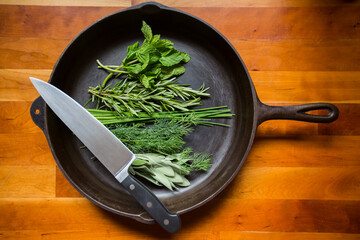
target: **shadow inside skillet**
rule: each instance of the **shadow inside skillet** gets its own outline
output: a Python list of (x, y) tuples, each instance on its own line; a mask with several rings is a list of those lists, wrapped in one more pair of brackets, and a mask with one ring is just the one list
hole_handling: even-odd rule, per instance
[[(245, 68), (234, 50), (219, 33), (201, 21), (179, 11), (167, 10), (161, 10), (155, 14), (139, 9), (134, 9), (111, 15), (93, 25), (77, 37), (68, 47), (59, 60), (53, 71), (50, 82), (70, 95), (82, 105), (91, 97), (87, 92), (88, 87), (98, 85), (107, 76), (106, 72), (97, 68), (96, 58), (105, 64), (120, 64), (126, 53), (127, 46), (137, 41), (142, 44), (141, 21), (145, 20), (152, 28), (154, 34), (160, 34), (162, 38), (169, 39), (174, 42), (177, 49), (189, 53), (191, 57), (190, 62), (185, 65), (186, 73), (181, 76), (179, 83), (188, 83), (194, 88), (199, 88), (203, 82), (210, 90), (211, 98), (204, 100), (202, 107), (206, 107), (227, 105), (236, 116), (231, 119), (221, 119), (216, 121), (232, 125), (230, 127), (211, 127), (197, 126), (194, 132), (186, 138), (187, 145), (192, 147), (195, 152), (202, 152), (212, 154), (213, 167), (207, 172), (197, 172), (190, 175), (191, 186), (172, 192), (165, 189), (147, 185), (171, 211), (182, 213), (197, 207), (214, 196), (235, 176), (243, 161), (253, 137), (254, 107), (252, 86)], [(143, 210), (120, 185), (98, 160), (93, 158), (91, 153), (86, 149), (81, 149), (82, 144), (62, 123), (52, 112), (47, 110), (46, 123), (49, 136), (49, 143), (59, 167), (71, 183), (84, 195), (98, 205), (112, 212), (129, 216), (142, 214)], [(142, 216), (147, 219), (147, 215)]]

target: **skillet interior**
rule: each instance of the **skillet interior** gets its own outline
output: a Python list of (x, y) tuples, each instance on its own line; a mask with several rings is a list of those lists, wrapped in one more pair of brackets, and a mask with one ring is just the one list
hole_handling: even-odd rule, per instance
[[(209, 92), (212, 97), (202, 102), (204, 107), (227, 105), (237, 115), (231, 119), (223, 119), (218, 121), (231, 124), (231, 128), (197, 126), (195, 131), (186, 139), (188, 145), (193, 147), (195, 151), (212, 153), (213, 167), (207, 173), (195, 173), (190, 176), (191, 185), (174, 192), (147, 185), (171, 211), (181, 213), (188, 211), (202, 204), (220, 192), (231, 180), (239, 170), (251, 145), (254, 133), (254, 105), (255, 93), (247, 71), (240, 58), (231, 45), (214, 29), (200, 20), (177, 10), (144, 4), (143, 7), (138, 7), (119, 12), (102, 19), (85, 30), (70, 44), (56, 64), (50, 79), (51, 83), (66, 92), (82, 105), (91, 97), (87, 92), (87, 87), (99, 85), (108, 73), (97, 69), (96, 59), (100, 59), (104, 64), (120, 64), (126, 53), (126, 47), (137, 41), (142, 42), (141, 21), (145, 20), (152, 28), (154, 34), (161, 34), (162, 38), (170, 39), (175, 43), (175, 47), (190, 54), (192, 58), (186, 66), (186, 72), (180, 79), (180, 83), (188, 83), (197, 88), (203, 83), (210, 88)], [(83, 145), (48, 108), (45, 123), (48, 134), (49, 143), (60, 169), (77, 190), (96, 204), (110, 211), (142, 220), (150, 220), (141, 207), (124, 191), (120, 185), (92, 155), (88, 150), (79, 148)]]

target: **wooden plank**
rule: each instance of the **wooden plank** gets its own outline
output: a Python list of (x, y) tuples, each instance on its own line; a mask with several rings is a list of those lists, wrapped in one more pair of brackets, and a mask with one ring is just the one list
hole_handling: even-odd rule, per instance
[[(308, 232), (331, 233), (359, 233), (360, 205), (358, 201), (297, 200), (278, 200), (236, 199), (216, 198), (205, 206), (181, 216), (182, 220), (182, 229), (179, 235), (173, 235), (174, 238), (183, 239), (186, 233), (232, 231)], [(48, 199), (30, 199), (6, 198), (0, 200), (0, 208), (2, 215), (0, 222), (0, 231), (17, 231), (36, 230), (40, 232), (55, 235), (59, 231), (93, 231), (97, 232), (106, 231), (110, 233), (116, 232), (119, 236), (131, 236), (135, 239), (157, 239), (170, 237), (157, 225), (148, 225), (135, 222), (124, 217), (114, 215), (95, 206), (86, 199), (70, 199), (66, 198)]]
[[(212, 0), (199, 0), (195, 1), (189, 0), (158, 0), (157, 2), (168, 6), (175, 7), (205, 7), (203, 6), (212, 7), (308, 7), (339, 6), (358, 6), (360, 2), (356, 1), (348, 1), (348, 2), (328, 0), (324, 1), (316, 1), (306, 0), (302, 1), (282, 0), (224, 0), (220, 1)], [(146, 1), (147, 0), (119, 0), (121, 1), (113, 0), (72, 0), (74, 1), (66, 0), (62, 1), (52, 0), (2, 0), (0, 4), (17, 5), (29, 5), (52, 6), (110, 6), (127, 7), (131, 5), (136, 5)]]
[[(197, 232), (189, 232), (183, 233), (181, 229), (177, 234), (170, 237), (173, 239), (195, 239), (218, 240), (226, 240), (230, 239), (237, 240), (311, 240), (357, 240), (360, 238), (360, 234), (334, 233), (306, 233), (278, 232), (254, 231), (228, 231), (212, 232), (208, 230), (205, 230)], [(40, 237), (44, 240), (69, 239), (77, 239), (96, 240), (105, 238), (108, 240), (125, 239), (130, 240), (139, 239), (137, 236), (127, 235), (121, 232), (109, 231), (98, 231), (94, 230), (89, 232), (79, 231), (67, 231), (45, 232), (27, 230), (29, 231), (0, 231), (0, 235), (5, 239), (19, 239), (26, 240), (37, 239)], [(148, 236), (141, 239), (154, 239), (154, 237)]]
[(236, 49), (243, 59), (249, 71), (255, 71), (358, 71), (359, 63), (360, 46), (358, 40), (350, 39), (346, 39), (330, 40), (326, 39), (318, 40), (276, 40), (234, 40), (230, 39)]
[[(31, 102), (36, 99), (39, 95), (38, 93), (29, 80), (29, 76), (41, 79), (47, 82), (51, 74), (51, 70), (47, 69), (43, 70), (29, 69), (0, 69), (0, 101), (27, 101)], [(30, 103), (24, 103), (23, 102), (24, 106)]]
[[(327, 7), (321, 8), (317, 7), (309, 8), (280, 8), (276, 7), (270, 8), (259, 7), (253, 8), (231, 8), (227, 7), (203, 8), (181, 8), (179, 9), (199, 17), (212, 25), (228, 38), (233, 39), (270, 39), (274, 40), (287, 39), (360, 39), (360, 21), (356, 13), (360, 12), (360, 7)], [(8, 23), (5, 25), (0, 25), (0, 36), (5, 37), (19, 37), (36, 38), (40, 36), (44, 38), (67, 39), (72, 39), (85, 28), (99, 19), (122, 9), (118, 7), (77, 7), (23, 6), (5, 5), (0, 8), (0, 19)]]
[(83, 196), (69, 183), (69, 182), (62, 173), (60, 169), (57, 166), (56, 168), (56, 197), (76, 197), (78, 198)]
[(96, 21), (108, 15), (123, 9), (118, 7), (55, 7), (21, 6), (11, 6), (9, 5), (0, 7), (0, 18), (8, 24), (0, 26), (0, 36), (5, 37), (12, 37), (35, 38), (40, 36), (43, 38), (66, 39), (71, 39), (75, 37), (84, 29)]
[(25, 135), (28, 133), (39, 133), (40, 129), (36, 126), (30, 117), (30, 109), (32, 102), (19, 101), (13, 102), (8, 101), (4, 102), (5, 101), (0, 101), (0, 125), (3, 127), (0, 129), (0, 133), (21, 133)]
[(0, 171), (0, 198), (4, 198), (13, 197), (17, 198), (30, 197), (40, 197), (38, 198), (55, 197), (55, 166), (1, 166)]
[(360, 152), (357, 150), (360, 145), (360, 136), (316, 136), (312, 135), (306, 136), (285, 136), (260, 136), (256, 137), (249, 155), (244, 166), (249, 167), (336, 167), (347, 167), (351, 168), (360, 166)]
[(340, 110), (339, 109), (340, 113), (338, 120), (331, 124), (323, 124), (319, 125), (319, 129), (318, 130), (320, 135), (360, 135), (360, 126), (359, 122), (360, 116), (360, 104), (353, 105), (349, 104), (350, 105), (346, 104), (342, 105), (337, 104)]
[(0, 4), (7, 5), (25, 5), (46, 6), (86, 6), (99, 7), (103, 6), (106, 7), (110, 6), (119, 7), (130, 7), (131, 5), (131, 0), (64, 0), (60, 1), (56, 0), (0, 0)]
[[(294, 199), (329, 200), (360, 200), (360, 178), (359, 174), (360, 167), (348, 167), (344, 166), (332, 167), (249, 167), (245, 166), (239, 173), (231, 188), (233, 193), (227, 198), (248, 199)], [(286, 157), (283, 161), (287, 161)]]
[(265, 102), (295, 102), (300, 100), (306, 102), (322, 101), (325, 102), (350, 102), (354, 103), (360, 101), (360, 83), (359, 79), (360, 73), (356, 71), (352, 72), (338, 71), (282, 71), (250, 71), (250, 75), (254, 83), (255, 88), (260, 99)]
[(217, 240), (219, 239), (218, 232), (201, 231), (193, 232), (185, 232), (185, 233), (181, 230), (174, 235), (171, 235), (163, 233), (163, 230), (159, 229), (159, 232), (155, 233), (152, 232), (147, 234), (132, 234), (125, 231), (99, 231), (95, 229), (88, 231), (80, 231), (82, 230), (74, 231), (54, 231), (56, 232), (30, 230), (22, 231), (0, 231), (0, 237), (3, 237), (5, 239), (14, 239), (29, 240), (42, 238), (40, 239), (45, 240), (61, 240), (65, 239), (88, 240), (100, 240), (98, 239), (115, 240), (123, 239), (130, 240), (136, 240), (140, 239), (144, 240), (159, 239), (196, 239)]
[(52, 69), (58, 58), (62, 52), (70, 42), (70, 39), (66, 40), (47, 39), (41, 38), (0, 38), (0, 55), (4, 57), (0, 59), (0, 68), (17, 69)]
[[(157, 0), (157, 2), (161, 3), (168, 6), (175, 7), (210, 7), (272, 7), (302, 7), (336, 6), (355, 6), (359, 5), (359, 1), (349, 1), (347, 2), (330, 0), (318, 1), (304, 0), (300, 1), (284, 0), (220, 0), (222, 1), (214, 0), (199, 0), (195, 1), (191, 0)], [(146, 2), (146, 0), (132, 0), (133, 5), (140, 4), (138, 3)]]
[[(360, 39), (344, 39), (340, 40), (281, 40), (277, 41), (257, 40), (234, 40), (233, 44), (243, 59), (248, 69), (254, 71), (360, 71), (360, 66), (358, 58), (360, 51)], [(0, 54), (5, 57), (0, 59), (0, 69), (52, 69), (61, 53), (71, 40), (62, 40), (38, 38), (0, 38)], [(12, 58), (12, 62), (7, 60)]]
[(360, 238), (360, 234), (328, 233), (306, 233), (278, 232), (258, 232), (252, 231), (254, 232), (236, 231), (220, 231), (220, 240), (232, 239), (233, 240), (259, 240), (257, 239), (266, 240), (357, 240)]
[(0, 133), (0, 168), (7, 165), (18, 166), (50, 165), (51, 166), (56, 165), (52, 156), (47, 142), (45, 137), (43, 133), (39, 131), (40, 132), (34, 133)]
[(228, 38), (233, 39), (269, 39), (273, 40), (286, 39), (338, 39), (342, 38), (351, 39), (359, 38), (360, 35), (359, 20), (354, 13), (360, 11), (355, 7), (323, 8), (258, 8), (180, 8), (204, 20), (212, 25)]
[[(310, 71), (306, 72), (300, 71), (249, 71), (258, 95), (261, 100), (268, 103), (302, 103), (318, 101), (327, 102), (352, 103), (359, 103), (360, 99), (360, 83), (358, 80), (360, 72), (356, 71), (352, 72), (338, 71)], [(32, 101), (39, 95), (34, 88), (29, 79), (29, 75), (47, 81), (51, 73), (51, 69), (0, 69), (0, 101)]]

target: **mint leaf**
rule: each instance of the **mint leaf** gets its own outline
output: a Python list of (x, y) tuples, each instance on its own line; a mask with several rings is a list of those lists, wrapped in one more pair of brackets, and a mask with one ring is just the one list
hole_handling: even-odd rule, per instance
[(180, 65), (175, 65), (177, 66), (167, 67), (163, 67), (160, 75), (161, 80), (165, 80), (171, 78), (173, 76), (181, 75), (181, 74), (185, 73), (185, 67), (184, 67)]
[(182, 52), (183, 60), (182, 61), (186, 63), (190, 61), (191, 58), (189, 54)]
[(183, 57), (182, 52), (176, 52), (170, 55), (161, 57), (159, 61), (165, 66), (172, 66), (179, 63), (183, 60)]
[(144, 21), (142, 21), (142, 25), (143, 23), (141, 30), (144, 35), (145, 39), (149, 42), (151, 42), (151, 40), (153, 36), (152, 31), (149, 25)]
[(154, 85), (154, 78), (155, 80), (156, 76), (148, 76), (144, 74), (143, 73), (140, 77), (140, 81), (146, 89), (147, 88), (152, 88)]
[(142, 64), (138, 63), (134, 64), (132, 64), (128, 66), (123, 67), (123, 69), (124, 69), (129, 72), (129, 74), (133, 75), (137, 75), (138, 74), (143, 70), (142, 68)]
[(160, 35), (158, 34), (156, 35), (154, 35), (151, 40), (150, 44), (155, 44), (159, 41), (160, 37)]
[(141, 63), (143, 63), (147, 61), (149, 61), (149, 55), (148, 53), (136, 52), (136, 56)]
[(159, 49), (162, 48), (168, 48), (173, 46), (175, 44), (169, 40), (165, 39), (161, 39), (161, 40), (156, 41), (158, 42), (153, 43), (153, 46)]
[(154, 53), (150, 54), (150, 57), (149, 64), (156, 64), (158, 63), (160, 58), (161, 58), (161, 54), (158, 52), (152, 52)]
[(139, 46), (139, 42), (136, 42), (136, 43), (132, 45), (127, 47), (127, 55), (125, 59), (123, 60), (123, 64), (125, 64), (133, 60), (135, 60), (136, 56), (136, 51), (138, 50)]

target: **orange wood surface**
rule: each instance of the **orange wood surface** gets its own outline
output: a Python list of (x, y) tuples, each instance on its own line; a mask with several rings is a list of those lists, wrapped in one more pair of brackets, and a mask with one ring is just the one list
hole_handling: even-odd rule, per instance
[(143, 2), (139, 0), (47, 0), (0, 0), (0, 239), (197, 239), (223, 240), (228, 239), (300, 239), (360, 239), (360, 1), (328, 0), (324, 1), (256, 0), (230, 0), (216, 1), (164, 0), (159, 2), (190, 13), (210, 23), (228, 38), (242, 57), (249, 71), (260, 99), (269, 105), (287, 105), (317, 102), (331, 102), (341, 110), (338, 121), (328, 124), (318, 124), (290, 121), (269, 121), (260, 125), (251, 151), (242, 169), (232, 183), (219, 195), (204, 206), (181, 216), (183, 225), (180, 231), (173, 235), (167, 234), (156, 225), (146, 225), (102, 210), (80, 195), (66, 180), (54, 161), (44, 135), (32, 121), (29, 114), (31, 103), (39, 95), (28, 80), (30, 75), (47, 81), (55, 64), (64, 49), (79, 32), (98, 19), (122, 9)]

